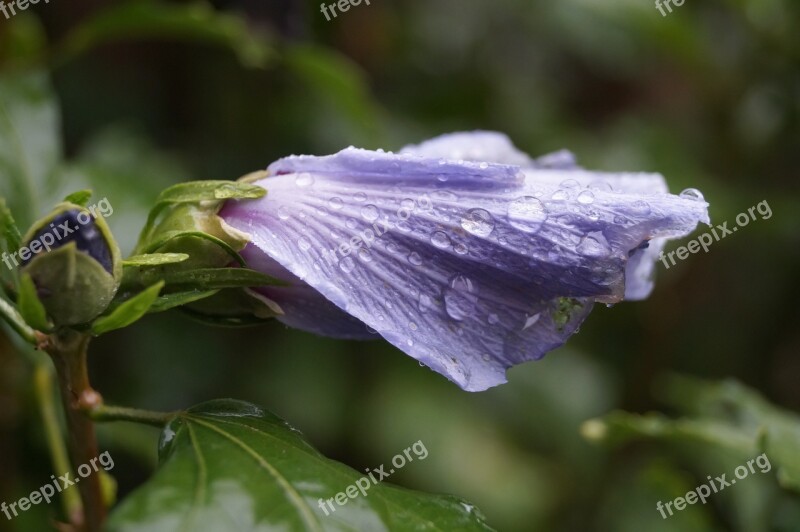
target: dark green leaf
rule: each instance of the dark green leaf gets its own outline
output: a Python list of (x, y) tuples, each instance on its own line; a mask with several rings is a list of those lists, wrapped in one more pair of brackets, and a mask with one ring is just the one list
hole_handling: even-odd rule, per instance
[(190, 290), (192, 291), (179, 292), (160, 296), (150, 308), (148, 312), (152, 313), (161, 312), (206, 298), (216, 294), (219, 290)]
[[(367, 475), (323, 456), (310, 445), (300, 433), (275, 416), (250, 404), (232, 400), (218, 400), (199, 405), (176, 417), (162, 432), (159, 470), (152, 479), (121, 504), (112, 516), (108, 527), (110, 531), (159, 530), (240, 530), (339, 531), (372, 530), (411, 531), (426, 530), (453, 531), (491, 530), (474, 507), (454, 497), (426, 494), (397, 487), (387, 483), (372, 483)], [(359, 491), (342, 506), (333, 503), (336, 510), (326, 515), (318, 501), (335, 497), (358, 481), (364, 486), (365, 495)], [(409, 461), (406, 467), (423, 466)]]
[(190, 255), (183, 253), (153, 253), (151, 254), (135, 255), (123, 260), (123, 266), (133, 266), (138, 267), (157, 266), (182, 262), (188, 259)]
[(110, 6), (76, 28), (66, 39), (60, 55), (60, 59), (69, 59), (103, 43), (130, 39), (170, 39), (210, 44), (230, 48), (237, 56), (245, 67), (262, 68), (268, 65), (274, 53), (267, 37), (248, 26), (245, 20), (238, 16), (215, 11), (209, 3), (199, 1), (180, 4), (142, 0), (134, 0)]
[(4, 239), (7, 251), (13, 252), (21, 248), (22, 244), (22, 237), (11, 212), (3, 198), (0, 198), (0, 236)]
[(50, 328), (47, 317), (46, 311), (36, 292), (36, 287), (30, 275), (24, 274), (20, 278), (19, 290), (17, 304), (20, 314), (32, 328), (42, 331), (48, 331)]
[(194, 270), (170, 272), (162, 276), (168, 287), (173, 290), (178, 288), (182, 290), (205, 290), (235, 287), (251, 287), (273, 285), (282, 285), (286, 283), (256, 271), (244, 268), (210, 268)]
[(160, 281), (126, 301), (113, 310), (111, 314), (101, 317), (94, 321), (91, 328), (92, 334), (99, 335), (117, 329), (125, 327), (133, 323), (146, 314), (156, 300), (160, 291), (164, 285), (164, 281)]

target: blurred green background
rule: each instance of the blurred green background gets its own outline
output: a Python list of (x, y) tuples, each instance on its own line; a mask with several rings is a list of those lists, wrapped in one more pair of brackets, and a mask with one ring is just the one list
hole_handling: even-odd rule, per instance
[[(418, 439), (426, 444), (430, 457), (406, 466), (391, 481), (415, 489), (456, 494), (476, 504), (499, 531), (800, 530), (800, 498), (777, 481), (776, 467), (663, 521), (655, 502), (670, 500), (756, 455), (728, 453), (724, 439), (677, 432), (614, 445), (594, 445), (580, 434), (583, 422), (616, 410), (709, 418), (720, 415), (743, 431), (762, 426), (763, 418), (742, 422), (734, 399), (702, 412), (713, 384), (675, 378), (676, 373), (714, 381), (734, 377), (785, 410), (800, 410), (800, 312), (793, 302), (800, 294), (800, 189), (800, 4), (794, 0), (722, 0), (686, 3), (664, 18), (651, 2), (567, 0), (546, 3), (527, 0), (371, 0), (327, 23), (318, 2), (293, 0), (237, 0), (202, 3), (139, 1), (53, 0), (0, 22), (0, 98), (25, 120), (47, 131), (64, 161), (41, 181), (34, 210), (14, 213), (28, 224), (66, 192), (90, 186), (115, 207), (109, 223), (128, 253), (159, 190), (187, 179), (234, 179), (291, 153), (327, 154), (348, 146), (393, 149), (452, 130), (491, 129), (507, 132), (518, 147), (533, 155), (568, 147), (588, 169), (661, 171), (675, 193), (691, 185), (706, 194), (713, 222), (734, 224), (735, 215), (766, 199), (774, 213), (667, 270), (659, 265), (657, 288), (647, 301), (598, 308), (568, 345), (540, 361), (510, 370), (508, 384), (484, 393), (468, 394), (386, 344), (333, 341), (290, 330), (276, 323), (253, 330), (210, 329), (176, 313), (153, 316), (95, 342), (90, 353), (93, 385), (112, 403), (166, 411), (229, 395), (265, 406), (303, 431), (322, 452), (361, 470), (383, 463)], [(4, 339), (0, 344), (0, 500), (10, 501), (40, 486), (52, 472), (31, 387), (30, 367)], [(101, 426), (101, 449), (111, 450), (122, 497), (142, 483), (155, 468), (156, 430), (124, 424)], [(43, 530), (52, 507), (37, 507), (0, 530)], [(784, 447), (784, 457), (800, 455), (799, 437)], [(7, 181), (0, 181), (0, 195), (15, 196)], [(0, 144), (16, 142), (0, 126)]]

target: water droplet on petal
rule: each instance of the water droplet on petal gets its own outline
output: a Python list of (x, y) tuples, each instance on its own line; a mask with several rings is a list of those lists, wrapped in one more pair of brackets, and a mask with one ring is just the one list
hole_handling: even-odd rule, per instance
[(581, 254), (585, 256), (596, 257), (606, 257), (611, 251), (610, 246), (604, 236), (599, 231), (588, 235), (582, 238), (576, 249)]
[[(489, 313), (487, 320), (490, 325), (496, 325), (500, 320), (497, 314), (491, 313), (490, 315)], [(485, 357), (488, 355), (484, 355)]]
[(297, 243), (301, 250), (306, 251), (310, 249), (311, 248), (311, 244), (309, 240), (305, 237), (301, 237), (298, 241)]
[(444, 295), (445, 308), (448, 315), (454, 320), (461, 321), (474, 313), (475, 307), (478, 300), (477, 294), (478, 290), (476, 285), (466, 276), (459, 274), (451, 278), (448, 286), (445, 290)]
[(485, 162), (483, 162), (479, 164), (479, 168), (482, 169), (487, 169), (489, 165)]
[(366, 201), (367, 200), (367, 196), (365, 193), (361, 192), (356, 192), (353, 197), (355, 201), (360, 202)]
[(343, 206), (343, 200), (338, 197), (334, 197), (330, 199), (328, 203), (331, 209), (338, 210), (342, 208)]
[(345, 223), (346, 227), (352, 230), (356, 229), (358, 227), (358, 223), (355, 219), (351, 218), (348, 218)]
[(419, 311), (424, 312), (431, 310), (435, 308), (435, 304), (431, 296), (423, 293), (419, 295), (419, 301), (418, 299), (419, 306)]
[[(438, 181), (442, 182), (446, 182), (449, 178), (449, 176), (445, 175), (442, 174), (437, 177)], [(440, 163), (443, 163), (445, 161), (440, 161)]]
[(630, 207), (632, 211), (639, 214), (646, 215), (651, 212), (650, 205), (646, 202), (642, 200), (638, 200), (633, 202)]
[(401, 201), (400, 205), (401, 209), (406, 209), (404, 210), (412, 211), (416, 208), (416, 204), (414, 200), (409, 198), (406, 198)]
[(461, 220), (461, 226), (463, 229), (471, 234), (482, 237), (488, 236), (493, 230), (495, 226), (494, 220), (489, 212), (483, 209), (475, 208), (477, 209), (470, 209)]
[(345, 273), (349, 273), (353, 271), (355, 267), (355, 262), (352, 257), (348, 256), (349, 257), (345, 257), (339, 262), (339, 266), (341, 270)]
[(409, 324), (408, 325), (411, 330), (414, 331), (418, 330), (418, 327), (416, 323), (414, 322), (409, 322)]
[(306, 187), (311, 186), (314, 182), (314, 177), (310, 173), (304, 172), (297, 175), (295, 182), (298, 187)]
[(423, 263), (423, 261), (420, 255), (416, 252), (413, 252), (409, 255), (408, 260), (412, 265), (419, 266)]
[(438, 190), (432, 193), (433, 197), (439, 200), (448, 201), (455, 201), (459, 198), (453, 193), (448, 191)]
[(465, 245), (461, 243), (457, 243), (454, 247), (454, 251), (458, 254), (462, 255), (466, 255), (469, 251), (468, 247)]
[(592, 190), (606, 192), (613, 192), (612, 186), (608, 182), (599, 180), (591, 183), (588, 188)]
[(705, 201), (702, 193), (698, 190), (694, 188), (688, 188), (680, 193), (680, 198), (687, 199), (695, 201)]
[(360, 249), (357, 255), (360, 260), (366, 263), (371, 262), (373, 259), (372, 255), (370, 250), (363, 248), (361, 249)]
[(567, 179), (560, 184), (561, 187), (565, 189), (575, 189), (580, 188), (580, 184), (576, 180), (572, 179)]
[(556, 201), (564, 201), (569, 199), (569, 194), (566, 190), (558, 189), (560, 190), (556, 190), (552, 195), (551, 198)]
[(588, 190), (584, 190), (578, 195), (577, 199), (579, 203), (588, 205), (594, 202), (594, 194)]
[(534, 325), (539, 321), (540, 317), (540, 313), (537, 313), (531, 316), (526, 316), (526, 320), (524, 324), (522, 329), (523, 331)]
[(533, 233), (539, 230), (548, 216), (547, 211), (541, 201), (531, 196), (525, 196), (516, 199), (509, 204), (508, 211), (508, 215), (509, 223), (514, 227), (522, 231), (529, 233)]
[(289, 208), (285, 205), (282, 205), (278, 210), (278, 215), (281, 220), (287, 220), (290, 216)]
[(431, 236), (431, 240), (432, 244), (438, 248), (443, 249), (447, 249), (450, 245), (450, 240), (446, 233), (439, 231), (435, 231)]
[(361, 214), (364, 219), (369, 222), (373, 222), (378, 219), (379, 215), (379, 211), (377, 207), (371, 204), (364, 206), (361, 210)]

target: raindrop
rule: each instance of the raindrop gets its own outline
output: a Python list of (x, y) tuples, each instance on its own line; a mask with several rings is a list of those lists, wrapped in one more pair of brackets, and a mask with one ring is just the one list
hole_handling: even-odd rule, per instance
[(497, 314), (493, 313), (492, 313), (488, 315), (488, 319), (487, 320), (490, 325), (496, 325), (500, 320)]
[(411, 330), (414, 331), (418, 330), (418, 327), (416, 323), (414, 322), (409, 322), (409, 324), (408, 325)]
[(287, 220), (290, 216), (289, 209), (285, 204), (278, 209), (278, 215), (281, 220)]
[(352, 257), (349, 256), (344, 258), (339, 262), (339, 266), (341, 270), (345, 273), (351, 273), (355, 268), (355, 262)]
[(490, 213), (483, 209), (475, 208), (477, 209), (470, 209), (461, 220), (461, 227), (466, 231), (476, 236), (485, 237), (492, 233), (494, 226), (494, 221)]
[(311, 186), (314, 182), (314, 177), (310, 173), (304, 172), (297, 175), (295, 183), (299, 187), (306, 187)]
[(423, 263), (423, 261), (420, 255), (416, 252), (412, 252), (408, 257), (408, 260), (412, 265), (419, 266)]
[(438, 248), (443, 249), (447, 249), (450, 245), (450, 240), (446, 233), (441, 231), (437, 231), (432, 234), (431, 239), (432, 244)]
[(639, 214), (646, 215), (651, 212), (650, 205), (646, 202), (642, 200), (637, 200), (631, 204), (631, 210)]
[(522, 231), (529, 233), (533, 233), (539, 230), (547, 217), (547, 212), (541, 201), (531, 196), (525, 196), (516, 199), (509, 204), (508, 213), (509, 223), (514, 227)]
[(361, 192), (356, 192), (353, 197), (355, 201), (360, 202), (366, 201), (367, 200), (367, 196), (365, 193)]
[(576, 249), (581, 254), (585, 256), (596, 257), (605, 257), (612, 251), (605, 237), (599, 231), (588, 235), (582, 238)]
[(680, 198), (687, 199), (695, 201), (705, 201), (702, 193), (698, 190), (694, 188), (688, 188), (680, 193)]
[(371, 252), (367, 249), (361, 248), (358, 253), (358, 258), (362, 261), (366, 263), (371, 262), (373, 259)]
[(403, 209), (408, 210), (410, 211), (415, 209), (416, 204), (414, 200), (409, 198), (407, 198), (402, 200), (400, 204), (402, 210)]
[(449, 178), (449, 176), (442, 174), (437, 177), (438, 181), (442, 182), (446, 182)]
[(480, 169), (487, 169), (489, 165), (485, 162), (481, 162), (479, 166)]
[(551, 198), (556, 201), (564, 201), (569, 199), (569, 194), (567, 191), (559, 189), (560, 190), (556, 190), (552, 195)]
[(563, 181), (560, 186), (566, 189), (575, 189), (580, 188), (580, 184), (576, 180), (572, 179), (568, 179), (564, 181)]
[(474, 313), (475, 306), (477, 302), (477, 286), (466, 276), (459, 274), (450, 279), (449, 286), (445, 289), (444, 296), (445, 308), (448, 315), (454, 320), (461, 321)]
[(410, 347), (414, 345), (414, 341), (411, 339), (407, 339), (407, 345)]
[(465, 245), (461, 243), (457, 243), (454, 247), (454, 251), (458, 254), (462, 255), (466, 255), (469, 251), (468, 247)]
[(364, 219), (369, 222), (373, 222), (378, 219), (379, 215), (379, 211), (377, 207), (371, 204), (364, 206), (361, 210), (361, 214)]
[(301, 250), (306, 251), (310, 249), (311, 248), (311, 244), (309, 240), (305, 237), (301, 237), (298, 241), (297, 243)]
[(425, 312), (431, 310), (435, 308), (435, 304), (431, 296), (423, 293), (419, 295), (418, 305), (421, 312)]
[(588, 190), (584, 190), (578, 195), (577, 199), (579, 203), (588, 205), (594, 202), (594, 194)]
[(343, 206), (343, 200), (338, 197), (334, 197), (330, 199), (328, 203), (331, 209), (338, 210), (342, 208)]
[(354, 230), (358, 227), (358, 223), (355, 219), (351, 218), (348, 218), (345, 223), (347, 228)]
[(459, 198), (453, 193), (448, 191), (438, 190), (432, 193), (433, 197), (439, 200), (450, 201), (455, 201)]
[(611, 185), (607, 182), (598, 180), (591, 183), (588, 188), (592, 190), (604, 192), (612, 192), (613, 190)]
[(389, 253), (394, 253), (392, 254), (398, 253), (399, 249), (396, 243), (391, 242), (386, 245), (386, 248)]

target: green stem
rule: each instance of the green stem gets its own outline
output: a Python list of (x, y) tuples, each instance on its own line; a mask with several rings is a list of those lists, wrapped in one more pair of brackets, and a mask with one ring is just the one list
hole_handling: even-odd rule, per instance
[[(98, 393), (92, 389), (89, 383), (87, 365), (87, 349), (91, 336), (71, 330), (49, 337), (50, 341), (43, 346), (53, 359), (58, 377), (62, 400), (66, 415), (71, 461), (77, 467), (89, 463), (99, 455), (93, 421), (85, 413), (103, 402)], [(92, 475), (80, 481), (79, 487), (84, 510), (82, 521), (77, 523), (79, 528), (92, 532), (97, 532), (101, 530), (107, 514), (100, 481), (100, 475)]]
[[(52, 368), (46, 360), (38, 360), (34, 369), (34, 377), (35, 391), (38, 398), (46, 437), (56, 475), (60, 476), (72, 471), (66, 446), (62, 436), (54, 400), (53, 373)], [(78, 491), (71, 489), (63, 490), (61, 499), (65, 516), (73, 523), (83, 515), (83, 506)]]
[(100, 405), (92, 409), (89, 413), (90, 417), (94, 420), (100, 422), (126, 421), (150, 425), (162, 428), (170, 421), (181, 413), (179, 412), (159, 412), (149, 411), (132, 408)]
[(12, 328), (22, 338), (29, 343), (35, 346), (39, 343), (36, 333), (25, 321), (19, 313), (9, 302), (2, 298), (0, 298), (0, 315)]

